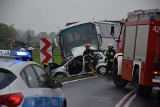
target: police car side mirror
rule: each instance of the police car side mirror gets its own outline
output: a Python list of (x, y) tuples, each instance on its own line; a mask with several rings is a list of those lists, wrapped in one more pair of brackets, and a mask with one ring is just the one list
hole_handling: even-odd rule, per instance
[(53, 88), (59, 88), (63, 87), (62, 82), (61, 82), (57, 80), (52, 80), (53, 84)]

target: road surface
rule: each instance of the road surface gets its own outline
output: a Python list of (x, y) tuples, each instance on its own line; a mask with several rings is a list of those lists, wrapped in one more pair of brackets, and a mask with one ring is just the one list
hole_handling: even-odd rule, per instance
[[(66, 96), (67, 100), (67, 107), (122, 107), (120, 106), (129, 107), (160, 107), (160, 97), (159, 90), (154, 90), (151, 96), (152, 97), (142, 97), (136, 96), (133, 92), (133, 89), (131, 85), (130, 84), (126, 86), (127, 87), (121, 89), (116, 87), (115, 86), (112, 81), (110, 77), (102, 76), (100, 77), (95, 77), (83, 80), (66, 83), (63, 84), (63, 86), (62, 90)], [(131, 95), (128, 94), (132, 93)]]
[(68, 107), (115, 107), (115, 104), (119, 102), (120, 99), (128, 93), (131, 89), (129, 88), (119, 89), (116, 87), (115, 87), (110, 78), (108, 78), (104, 76), (105, 77), (98, 77), (90, 79), (83, 80), (71, 83), (64, 84), (62, 90), (66, 96), (67, 98)]

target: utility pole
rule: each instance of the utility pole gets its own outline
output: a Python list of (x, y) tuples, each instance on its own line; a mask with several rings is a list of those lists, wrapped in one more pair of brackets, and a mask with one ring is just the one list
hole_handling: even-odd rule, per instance
[(30, 35), (29, 27), (27, 33), (28, 47), (29, 47), (29, 43)]
[[(10, 43), (11, 47), (10, 45), (11, 49), (13, 46), (13, 42), (12, 44), (13, 40), (13, 37), (10, 38), (11, 44)], [(13, 23), (10, 27), (12, 28), (14, 25)]]

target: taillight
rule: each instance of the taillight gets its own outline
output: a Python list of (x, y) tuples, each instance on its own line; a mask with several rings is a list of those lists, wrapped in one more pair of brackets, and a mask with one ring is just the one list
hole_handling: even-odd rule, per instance
[(153, 74), (156, 75), (160, 75), (160, 72), (156, 71), (153, 71)]
[(13, 94), (8, 94), (0, 96), (0, 105), (5, 105), (11, 107), (16, 107), (20, 105), (24, 97), (22, 93), (11, 93)]
[(4, 103), (9, 96), (9, 94), (5, 95), (0, 96), (0, 105), (4, 104)]

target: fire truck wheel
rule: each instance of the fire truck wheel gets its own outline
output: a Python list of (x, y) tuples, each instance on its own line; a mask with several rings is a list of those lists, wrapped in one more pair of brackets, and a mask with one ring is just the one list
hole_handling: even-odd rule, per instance
[(134, 87), (135, 94), (140, 95), (142, 95), (143, 90), (144, 90), (143, 86), (139, 84), (139, 69), (136, 69), (133, 79)]
[(147, 86), (146, 85), (145, 90), (143, 95), (147, 97), (149, 97), (151, 95), (153, 87)]
[(150, 96), (152, 92), (152, 88), (154, 87), (147, 86), (143, 86), (139, 84), (139, 69), (136, 69), (133, 79), (134, 84), (134, 88), (135, 94), (140, 95), (146, 96)]
[(116, 64), (113, 68), (112, 76), (113, 82), (117, 87), (121, 88), (125, 87), (128, 83), (129, 82), (121, 78), (121, 75), (118, 75), (118, 65)]

